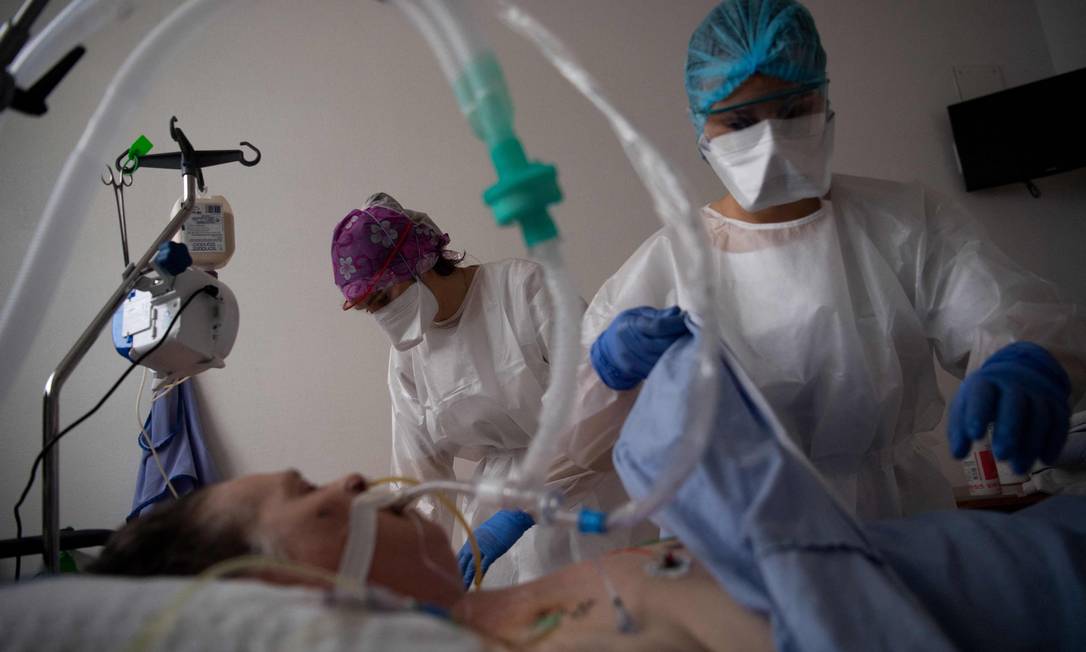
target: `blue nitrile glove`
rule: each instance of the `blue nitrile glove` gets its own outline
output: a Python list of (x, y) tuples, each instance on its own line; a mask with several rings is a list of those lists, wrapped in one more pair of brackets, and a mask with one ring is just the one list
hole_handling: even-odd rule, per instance
[[(534, 519), (527, 512), (511, 510), (501, 510), (480, 525), (474, 532), (480, 549), (482, 570), (484, 574), (493, 562), (505, 554), (534, 523)], [(458, 553), (458, 563), (464, 582), (465, 588), (469, 588), (474, 580), (475, 568), (472, 549), (470, 541), (466, 541)]]
[(590, 353), (591, 362), (598, 375), (607, 386), (616, 390), (630, 389), (646, 378), (657, 361), (674, 341), (688, 332), (684, 313), (676, 306), (661, 310), (645, 306), (626, 310), (619, 314), (593, 344)]
[(1009, 460), (1016, 473), (1026, 473), (1037, 457), (1046, 463), (1054, 462), (1066, 441), (1070, 417), (1070, 381), (1066, 372), (1056, 359), (1043, 347), (1029, 342), (1017, 342), (1000, 349), (964, 380), (951, 406), (948, 428), (951, 452), (957, 458), (964, 458), (969, 452), (972, 442), (984, 438), (988, 424), (993, 423), (992, 451), (997, 459)]

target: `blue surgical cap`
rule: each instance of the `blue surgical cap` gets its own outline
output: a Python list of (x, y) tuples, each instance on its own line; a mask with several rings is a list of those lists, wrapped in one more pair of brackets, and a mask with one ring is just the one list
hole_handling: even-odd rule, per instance
[(685, 81), (692, 121), (699, 137), (702, 133), (707, 112), (713, 104), (727, 97), (750, 76), (759, 73), (799, 84), (825, 79), (826, 57), (812, 16), (806, 8), (794, 0), (726, 0), (715, 7), (692, 34), (689, 44), (686, 64)]

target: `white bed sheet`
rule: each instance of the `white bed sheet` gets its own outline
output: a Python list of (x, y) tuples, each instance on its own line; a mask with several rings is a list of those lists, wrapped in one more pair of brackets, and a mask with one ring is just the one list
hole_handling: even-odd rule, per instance
[[(250, 581), (218, 581), (200, 588), (180, 611), (175, 625), (146, 649), (179, 651), (230, 650), (350, 650), (472, 652), (485, 649), (479, 639), (465, 630), (437, 618), (413, 612), (375, 612), (329, 604), (323, 591), (304, 588), (283, 588)], [(191, 580), (164, 578), (142, 580), (84, 576), (71, 576), (33, 581), (0, 589), (0, 649), (7, 651), (98, 650), (127, 650), (150, 619), (159, 614)]]

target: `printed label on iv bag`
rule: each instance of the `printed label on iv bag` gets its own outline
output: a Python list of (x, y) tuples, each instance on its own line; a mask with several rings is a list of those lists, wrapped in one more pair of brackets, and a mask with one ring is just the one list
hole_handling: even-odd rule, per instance
[(989, 424), (985, 438), (974, 443), (969, 455), (962, 462), (964, 472), (969, 483), (969, 493), (974, 496), (985, 495), (994, 495), (1002, 492), (996, 461), (991, 449), (990, 440), (994, 424)]
[(223, 208), (221, 204), (209, 203), (205, 204), (197, 203), (193, 206), (191, 215), (182, 227), (184, 240), (191, 254), (202, 253), (223, 253), (227, 251), (226, 235), (223, 214)]
[[(188, 219), (173, 239), (177, 242), (181, 242), (186, 245), (193, 259), (193, 267), (206, 271), (221, 269), (229, 262), (235, 250), (234, 215), (229, 203), (221, 194), (208, 197), (196, 198)], [(179, 198), (175, 203), (171, 214), (176, 214), (180, 210), (181, 202)]]

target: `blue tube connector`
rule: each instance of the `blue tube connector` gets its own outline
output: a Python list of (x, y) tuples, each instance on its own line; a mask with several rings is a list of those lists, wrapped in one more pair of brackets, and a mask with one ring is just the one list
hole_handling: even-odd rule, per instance
[(161, 273), (171, 276), (176, 276), (185, 271), (194, 262), (185, 244), (169, 241), (160, 244), (151, 264)]
[(602, 534), (607, 532), (606, 525), (607, 513), (583, 508), (578, 517), (578, 528), (579, 532), (587, 534)]

